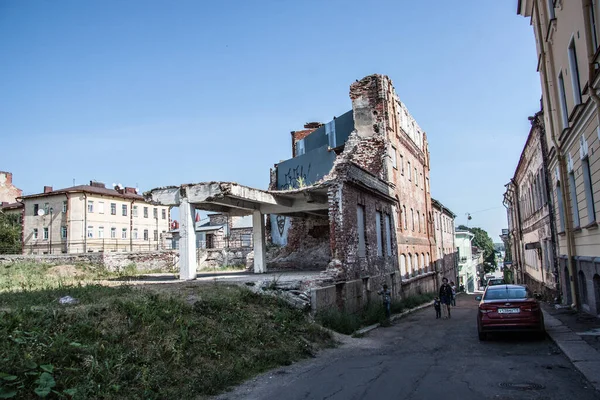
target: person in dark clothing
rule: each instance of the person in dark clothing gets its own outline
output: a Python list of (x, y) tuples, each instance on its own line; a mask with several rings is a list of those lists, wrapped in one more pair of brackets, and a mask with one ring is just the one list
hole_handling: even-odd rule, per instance
[(387, 319), (390, 320), (391, 316), (391, 293), (386, 284), (384, 284), (382, 290), (379, 290), (377, 294), (382, 295), (383, 304), (385, 309)]
[(448, 278), (443, 278), (442, 283), (439, 290), (439, 295), (444, 319), (451, 318), (450, 306), (452, 302), (452, 289), (448, 282)]
[(436, 319), (440, 319), (441, 317), (441, 303), (439, 297), (435, 297), (434, 300), (434, 306), (436, 314)]

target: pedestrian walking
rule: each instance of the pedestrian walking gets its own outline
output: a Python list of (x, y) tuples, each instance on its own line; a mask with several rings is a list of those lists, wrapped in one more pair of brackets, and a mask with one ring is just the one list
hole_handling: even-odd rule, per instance
[(456, 307), (456, 286), (454, 282), (452, 281), (451, 280), (450, 284), (452, 291), (452, 300), (451, 305), (454, 307)]
[(435, 297), (434, 300), (434, 307), (436, 314), (436, 319), (440, 319), (441, 317), (441, 303), (439, 297)]
[(452, 289), (448, 282), (448, 278), (443, 278), (442, 283), (439, 290), (439, 295), (441, 303), (443, 318), (451, 318), (450, 306), (452, 301)]
[(382, 299), (384, 307), (386, 314), (386, 318), (389, 320), (391, 317), (391, 293), (386, 284), (384, 284), (382, 289), (378, 291), (378, 294), (382, 296)]

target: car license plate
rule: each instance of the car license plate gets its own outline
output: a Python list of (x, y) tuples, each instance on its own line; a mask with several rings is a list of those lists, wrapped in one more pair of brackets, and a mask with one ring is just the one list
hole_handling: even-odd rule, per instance
[(498, 311), (498, 313), (504, 313), (509, 314), (516, 313), (520, 313), (520, 309), (518, 308), (499, 308)]

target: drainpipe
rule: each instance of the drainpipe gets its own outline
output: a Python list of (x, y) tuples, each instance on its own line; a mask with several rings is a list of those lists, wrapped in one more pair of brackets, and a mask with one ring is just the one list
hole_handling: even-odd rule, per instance
[(136, 200), (132, 200), (130, 206), (130, 214), (129, 212), (130, 220), (129, 238), (130, 244), (130, 252), (133, 252), (133, 209), (135, 201)]
[[(565, 232), (567, 244), (567, 267), (569, 271), (571, 292), (574, 299), (576, 308), (580, 309), (576, 271), (576, 267), (573, 258), (575, 251), (570, 218), (566, 214), (565, 223)], [(562, 197), (565, 214), (570, 201), (565, 192), (566, 186), (568, 182), (563, 151), (555, 133), (554, 121), (550, 113), (549, 118), (551, 138), (556, 150), (560, 179), (564, 184), (560, 186), (560, 193), (556, 193)], [(551, 46), (546, 49), (544, 45), (542, 29), (540, 23), (540, 15), (538, 7), (534, 4), (537, 23), (535, 28), (543, 50), (547, 50), (549, 60), (553, 59)], [(542, 78), (546, 88), (546, 92), (549, 93), (550, 89), (546, 67), (546, 52), (542, 51), (541, 56), (542, 74)], [(551, 96), (547, 96), (548, 108), (550, 110), (559, 108), (552, 107), (552, 100)], [(550, 73), (554, 76), (556, 75), (550, 62)]]
[[(70, 206), (70, 197), (68, 192), (65, 193), (67, 203), (65, 219), (66, 225), (67, 240), (66, 247), (66, 252), (69, 253), (70, 251), (70, 246), (69, 242), (71, 235), (69, 231), (70, 223), (69, 224)], [(62, 227), (61, 230), (62, 232)]]

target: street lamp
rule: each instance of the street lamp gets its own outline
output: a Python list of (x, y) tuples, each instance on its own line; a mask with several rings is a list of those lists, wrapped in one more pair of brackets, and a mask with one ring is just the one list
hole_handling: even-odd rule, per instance
[(49, 253), (52, 254), (52, 223), (53, 209), (51, 206), (49, 210), (50, 215), (49, 232)]

